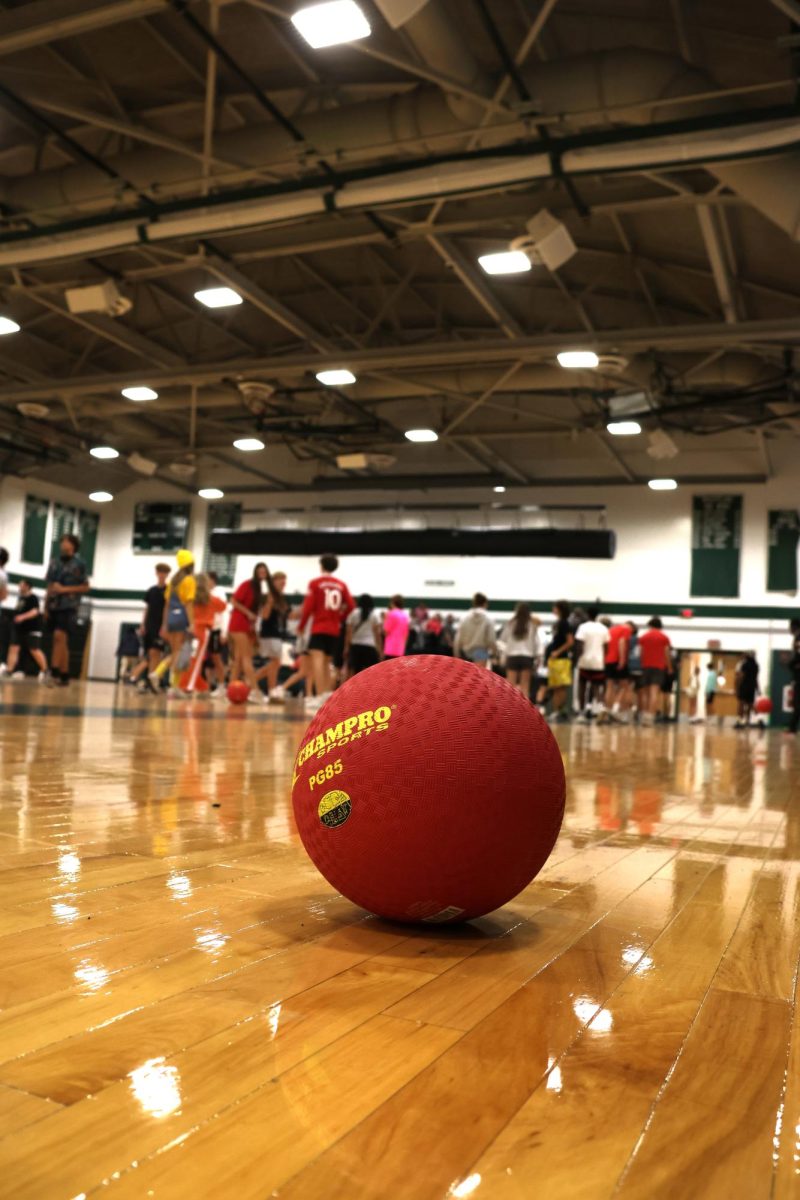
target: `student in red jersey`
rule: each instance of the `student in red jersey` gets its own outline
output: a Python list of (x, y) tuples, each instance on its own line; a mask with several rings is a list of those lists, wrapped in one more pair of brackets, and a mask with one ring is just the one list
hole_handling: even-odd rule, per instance
[(624, 623), (612, 624), (609, 630), (609, 640), (606, 650), (606, 704), (612, 719), (627, 720), (626, 714), (630, 707), (632, 697), (629, 664), (629, 655), (631, 639), (637, 632), (637, 626), (632, 620)]
[(256, 643), (256, 624), (269, 591), (270, 576), (266, 563), (260, 562), (255, 565), (251, 579), (245, 581), (236, 588), (231, 599), (231, 612), (229, 624), (229, 641), (232, 649), (231, 682), (243, 678), (251, 688), (250, 701), (267, 701), (258, 685), (253, 660), (253, 655)]
[(642, 691), (642, 723), (654, 724), (655, 715), (661, 700), (661, 688), (668, 671), (672, 671), (671, 646), (670, 640), (663, 630), (661, 618), (655, 616), (649, 620), (647, 630), (638, 637), (640, 651), (643, 682)]
[(309, 649), (312, 676), (317, 694), (312, 703), (314, 707), (319, 707), (327, 700), (332, 690), (331, 664), (341, 633), (343, 623), (355, 605), (347, 586), (333, 575), (339, 564), (335, 555), (323, 555), (320, 560), (322, 574), (310, 582), (297, 627), (301, 630), (310, 625)]

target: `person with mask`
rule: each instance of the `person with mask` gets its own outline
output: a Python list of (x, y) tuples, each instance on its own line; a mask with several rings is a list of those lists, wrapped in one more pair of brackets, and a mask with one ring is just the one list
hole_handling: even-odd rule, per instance
[(79, 557), (80, 540), (74, 533), (65, 533), (59, 542), (59, 557), (51, 560), (46, 573), (46, 606), (48, 618), (48, 626), (52, 634), (51, 669), (48, 685), (66, 687), (69, 683), (69, 655), (70, 641), (77, 626), (77, 614), (81, 596), (90, 590), (86, 566), (83, 559)]

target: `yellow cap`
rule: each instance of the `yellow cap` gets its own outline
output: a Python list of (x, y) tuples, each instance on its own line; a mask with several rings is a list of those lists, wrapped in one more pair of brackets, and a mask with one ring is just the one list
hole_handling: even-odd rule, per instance
[(183, 568), (188, 566), (194, 564), (194, 557), (191, 551), (186, 549), (182, 549), (177, 552), (176, 559), (178, 567)]

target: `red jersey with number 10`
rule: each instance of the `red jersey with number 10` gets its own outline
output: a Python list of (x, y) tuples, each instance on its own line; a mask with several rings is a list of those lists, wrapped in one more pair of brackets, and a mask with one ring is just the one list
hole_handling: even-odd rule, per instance
[(324, 575), (311, 581), (302, 609), (299, 624), (300, 629), (304, 629), (310, 617), (312, 634), (316, 633), (338, 636), (343, 622), (355, 605), (346, 584), (332, 576)]

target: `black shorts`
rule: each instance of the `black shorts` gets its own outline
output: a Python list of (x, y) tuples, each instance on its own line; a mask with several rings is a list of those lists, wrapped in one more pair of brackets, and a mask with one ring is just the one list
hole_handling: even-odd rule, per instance
[(604, 670), (597, 670), (580, 668), (579, 673), (580, 680), (587, 683), (597, 684), (604, 683), (606, 676)]
[(375, 646), (371, 646), (359, 644), (351, 644), (349, 651), (349, 664), (351, 673), (356, 674), (376, 664), (379, 660), (378, 652)]
[(657, 686), (660, 690), (663, 686), (666, 673), (664, 669), (647, 667), (642, 670), (643, 686)]
[(71, 609), (56, 610), (48, 614), (48, 626), (51, 632), (60, 631), (65, 633), (69, 636), (74, 632), (77, 621), (77, 614), (75, 610)]
[(26, 627), (31, 623), (26, 622), (19, 624), (13, 624), (11, 632), (11, 644), (23, 648), (36, 650), (41, 648), (42, 638), (43, 634), (40, 628), (30, 629)]
[(145, 653), (149, 653), (152, 650), (164, 651), (166, 647), (165, 643), (158, 634), (146, 631), (142, 640)]
[(506, 669), (519, 672), (526, 671), (532, 671), (533, 667), (533, 656), (509, 655), (506, 659)]
[(336, 635), (312, 632), (308, 645), (308, 649), (322, 651), (330, 658), (334, 657), (339, 646), (340, 638)]
[(222, 631), (218, 629), (212, 629), (210, 635), (207, 651), (208, 655), (217, 655), (221, 654), (222, 648)]
[(630, 672), (627, 666), (621, 666), (618, 662), (605, 664), (606, 678), (610, 681), (624, 681), (630, 679)]
[(756, 691), (755, 687), (740, 685), (737, 689), (737, 699), (742, 703), (746, 705), (751, 706), (755, 703)]
[(664, 678), (661, 684), (661, 691), (665, 694), (670, 694), (673, 690), (676, 679), (675, 673), (665, 673)]

